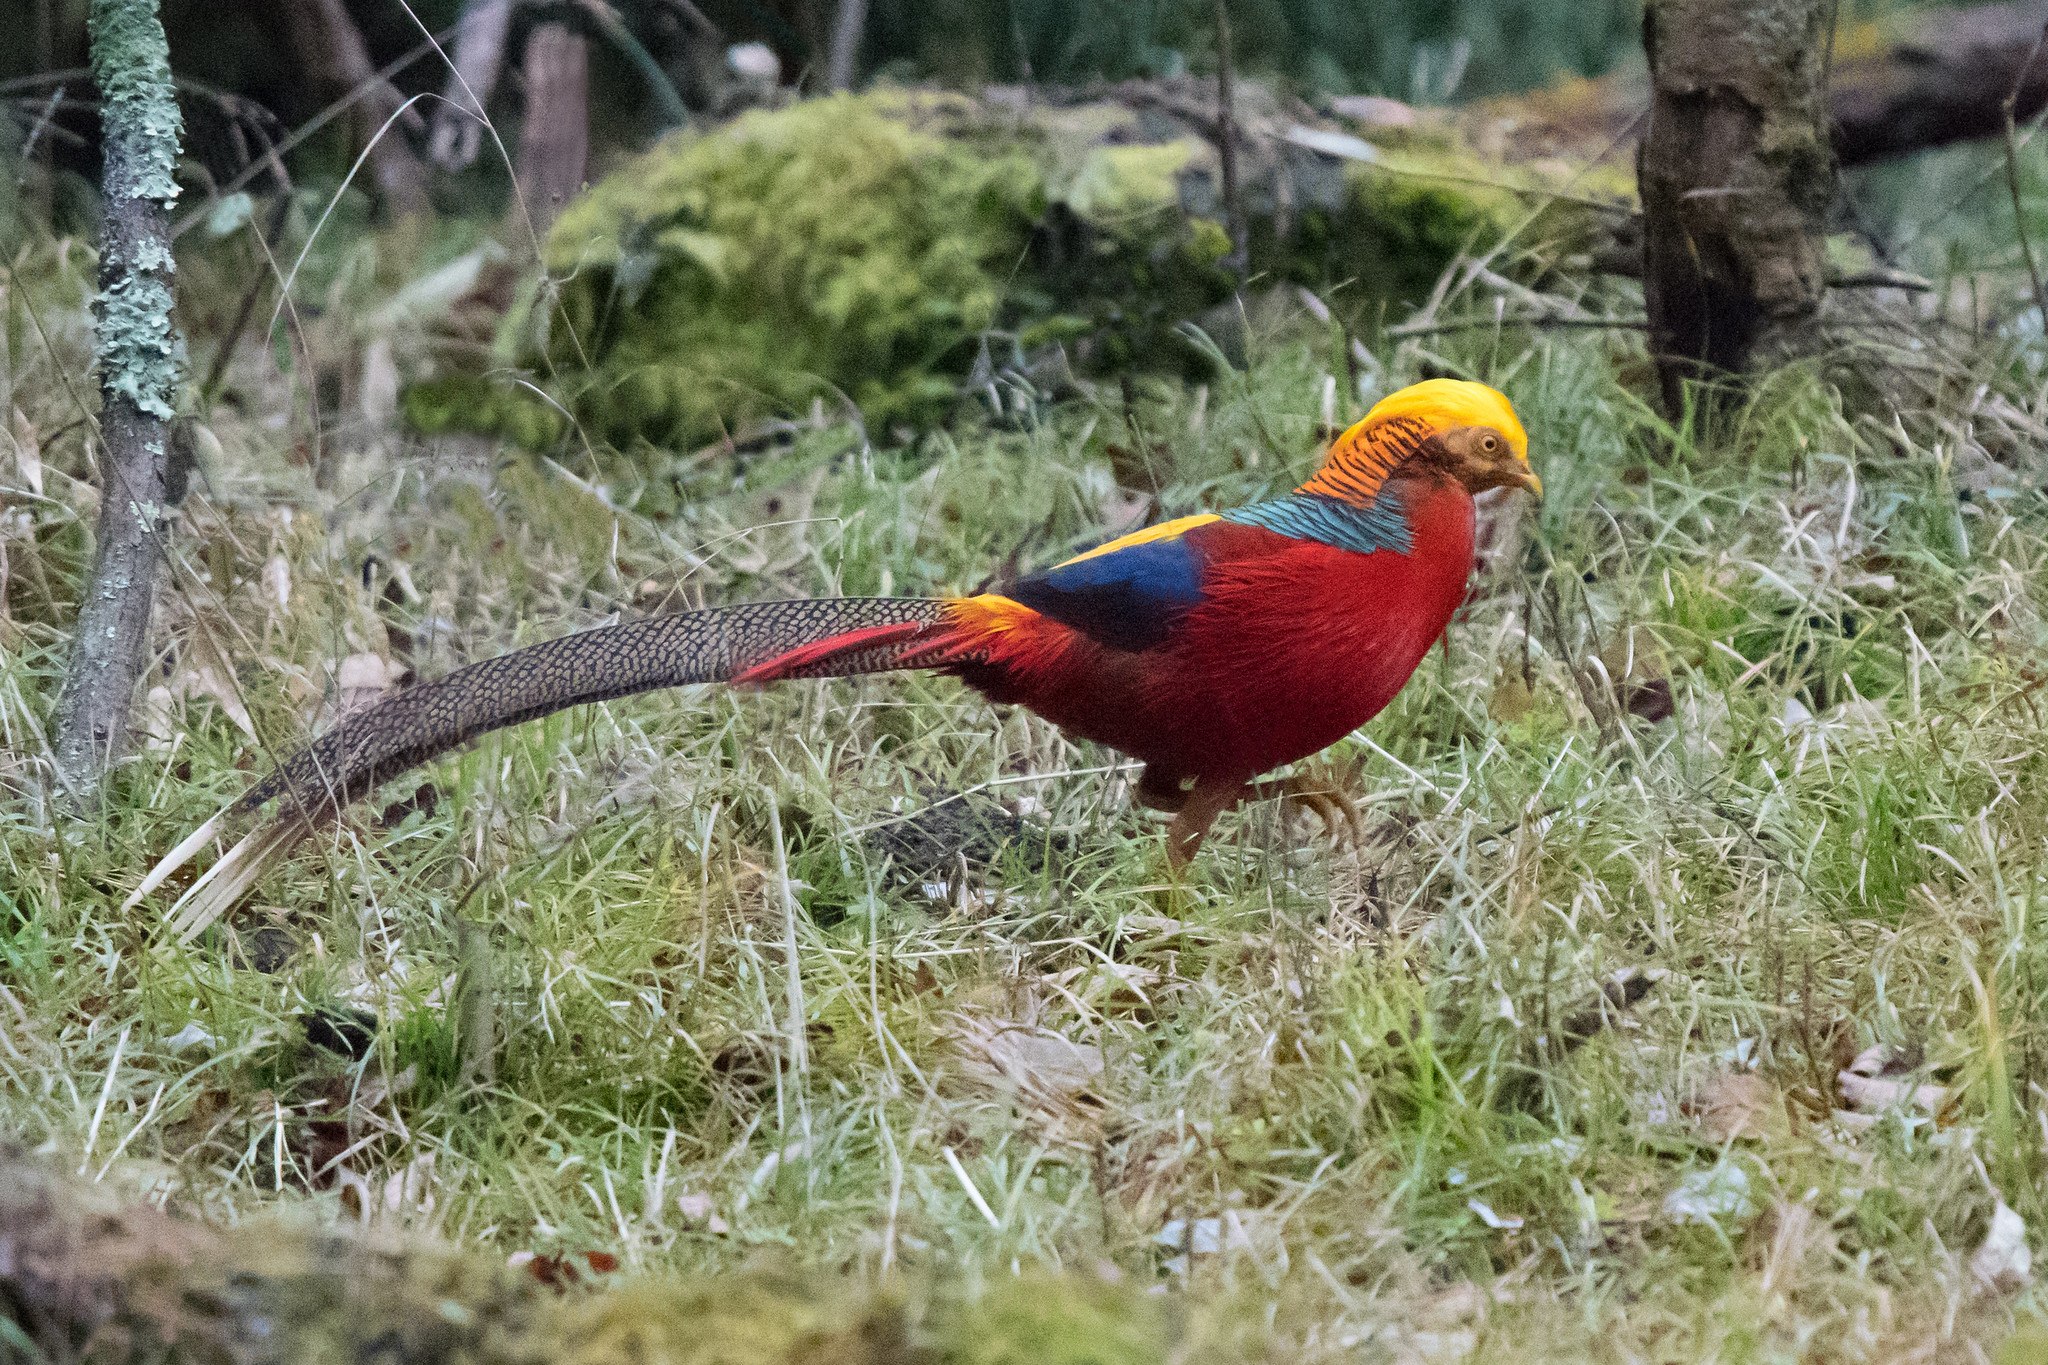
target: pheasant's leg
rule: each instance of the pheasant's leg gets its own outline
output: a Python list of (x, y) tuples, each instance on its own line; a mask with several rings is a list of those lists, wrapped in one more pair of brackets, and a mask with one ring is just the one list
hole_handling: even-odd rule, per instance
[(1334, 839), (1347, 836), (1354, 846), (1362, 846), (1366, 838), (1364, 816), (1341, 783), (1324, 776), (1299, 774), (1280, 779), (1268, 779), (1251, 785), (1246, 794), (1249, 800), (1277, 799), (1301, 806), (1313, 812), (1324, 825), (1328, 836)]
[(1241, 780), (1200, 779), (1187, 794), (1169, 829), (1167, 850), (1169, 865), (1176, 871), (1185, 868), (1192, 859), (1218, 815), (1238, 803), (1246, 788)]

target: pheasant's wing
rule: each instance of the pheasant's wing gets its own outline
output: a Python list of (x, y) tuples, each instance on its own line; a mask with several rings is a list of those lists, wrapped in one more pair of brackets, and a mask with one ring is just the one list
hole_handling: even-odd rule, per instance
[(1137, 531), (1005, 587), (1002, 594), (1109, 647), (1139, 652), (1162, 642), (1182, 615), (1202, 601), (1204, 566), (1203, 529), (1221, 521), (1217, 515), (1205, 514), (1181, 518)]

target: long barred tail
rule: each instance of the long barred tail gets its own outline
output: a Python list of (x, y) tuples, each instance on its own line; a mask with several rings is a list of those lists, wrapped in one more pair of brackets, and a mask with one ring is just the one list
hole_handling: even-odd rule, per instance
[(389, 780), (489, 732), (587, 703), (689, 684), (862, 674), (915, 665), (929, 655), (933, 634), (948, 624), (948, 606), (943, 600), (848, 598), (745, 604), (661, 617), (568, 635), (462, 668), (346, 718), (251, 788), (236, 805), (245, 813), (281, 796), (315, 819), (331, 814)]
[(170, 908), (168, 929), (187, 942), (239, 901), (267, 869), (310, 831), (386, 781), (494, 730), (584, 704), (689, 684), (851, 675), (964, 661), (975, 648), (955, 627), (954, 605), (944, 600), (849, 598), (746, 604), (657, 618), (565, 636), (459, 669), (344, 719), (181, 842), (150, 871), (123, 908), (137, 906), (210, 843), (226, 821), (280, 799), (278, 818), (254, 828), (211, 866)]

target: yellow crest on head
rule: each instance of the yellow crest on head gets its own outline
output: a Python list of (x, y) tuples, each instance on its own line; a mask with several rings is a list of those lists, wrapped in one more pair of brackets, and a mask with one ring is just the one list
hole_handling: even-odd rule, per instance
[(1421, 420), (1440, 431), (1463, 426), (1489, 426), (1505, 435), (1517, 459), (1526, 465), (1528, 441), (1526, 433), (1507, 397), (1483, 383), (1439, 377), (1410, 385), (1380, 400), (1353, 431), (1391, 417), (1406, 417)]
[(1504, 435), (1516, 460), (1527, 468), (1527, 435), (1506, 396), (1483, 384), (1455, 379), (1432, 379), (1408, 386), (1384, 398), (1331, 444), (1323, 466), (1301, 489), (1358, 503), (1369, 499), (1429, 435), (1467, 426), (1489, 426)]

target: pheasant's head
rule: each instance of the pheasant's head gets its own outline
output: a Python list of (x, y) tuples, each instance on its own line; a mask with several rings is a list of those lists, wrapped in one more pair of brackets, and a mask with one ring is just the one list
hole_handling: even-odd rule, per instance
[(1542, 484), (1527, 460), (1528, 437), (1506, 396), (1483, 384), (1456, 379), (1433, 379), (1411, 385), (1383, 399), (1332, 444), (1323, 467), (1302, 489), (1355, 502), (1372, 498), (1389, 476), (1413, 462), (1452, 478), (1474, 493), (1497, 487), (1521, 487), (1541, 497)]

